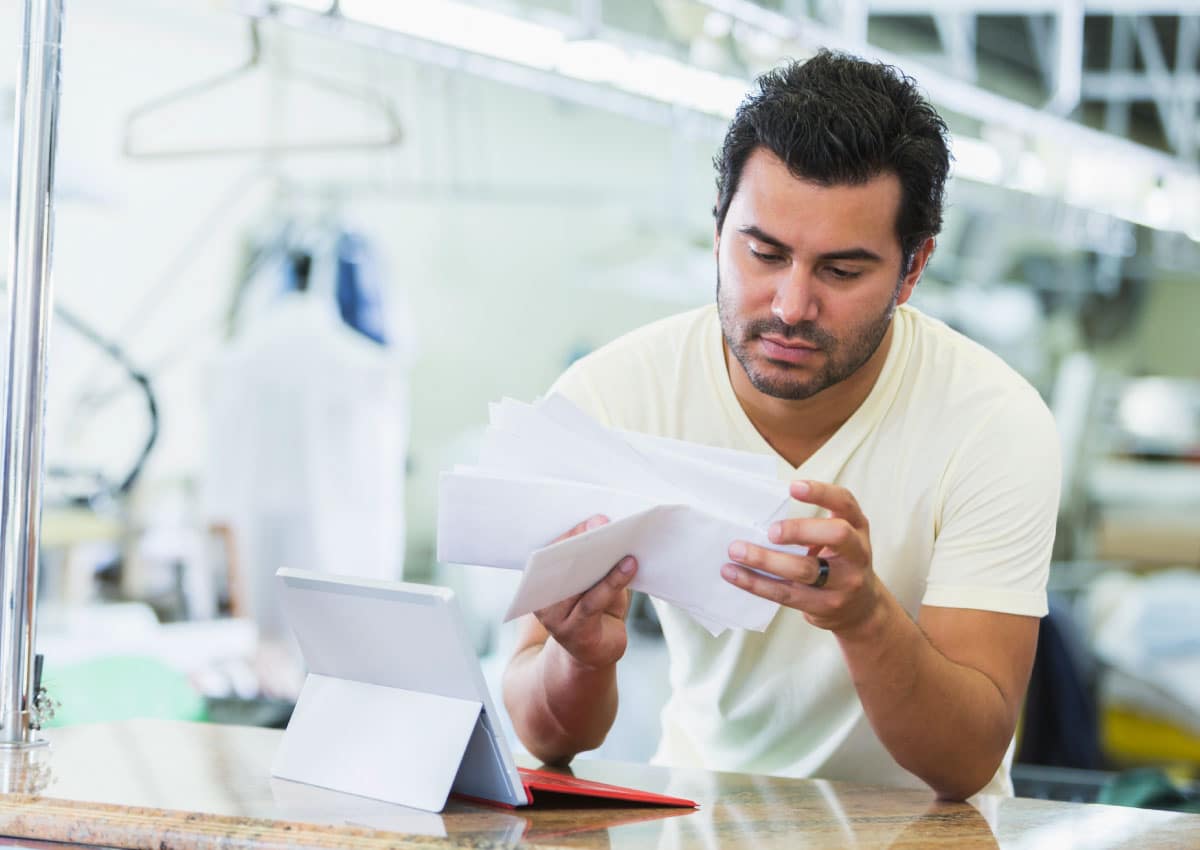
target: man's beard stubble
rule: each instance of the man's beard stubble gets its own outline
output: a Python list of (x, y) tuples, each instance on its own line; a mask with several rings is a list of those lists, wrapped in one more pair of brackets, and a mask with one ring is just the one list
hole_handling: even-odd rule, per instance
[[(722, 331), (726, 344), (736, 357), (755, 389), (769, 396), (790, 401), (804, 400), (850, 377), (870, 359), (884, 339), (897, 304), (900, 287), (899, 282), (884, 314), (859, 326), (845, 339), (838, 339), (812, 322), (806, 321), (789, 326), (774, 316), (763, 319), (751, 319), (738, 326), (722, 298), (720, 274), (718, 269), (716, 298)], [(757, 366), (764, 358), (751, 352), (753, 341), (766, 334), (790, 340), (801, 340), (817, 347), (824, 356), (824, 364), (806, 380), (800, 377), (801, 367), (770, 360), (771, 372)]]

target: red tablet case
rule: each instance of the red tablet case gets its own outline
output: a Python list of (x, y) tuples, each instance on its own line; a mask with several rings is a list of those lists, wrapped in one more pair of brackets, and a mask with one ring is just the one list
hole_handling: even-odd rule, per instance
[(587, 797), (646, 805), (694, 808), (698, 805), (693, 801), (580, 778), (556, 772), (519, 767), (518, 771), (531, 805), (535, 800), (535, 792), (539, 791), (557, 794)]

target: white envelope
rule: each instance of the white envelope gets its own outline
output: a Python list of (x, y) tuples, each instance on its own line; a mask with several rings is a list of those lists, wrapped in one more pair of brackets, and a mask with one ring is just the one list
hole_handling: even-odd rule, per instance
[(521, 582), (506, 615), (506, 621), (553, 604), (588, 589), (607, 574), (618, 561), (627, 554), (637, 557), (639, 568), (631, 587), (693, 612), (711, 632), (718, 633), (722, 627), (737, 627), (761, 631), (768, 626), (779, 605), (733, 586), (720, 576), (720, 567), (728, 561), (727, 548), (737, 538), (768, 547), (805, 554), (802, 547), (778, 547), (768, 541), (764, 533), (683, 505), (662, 505), (535, 551), (527, 561)]
[(748, 525), (765, 528), (775, 519), (786, 513), (791, 500), (788, 490), (788, 482), (772, 477), (751, 476), (693, 457), (667, 452), (656, 452), (647, 459), (658, 474), (672, 481), (684, 494), (686, 503), (705, 511)]
[(440, 476), (437, 545), (437, 557), (440, 562), (524, 570), (531, 555), (583, 521), (599, 513), (616, 520), (654, 507), (654, 501), (636, 494), (593, 485), (552, 479), (519, 479), (494, 476), (476, 468), (461, 468)]
[[(605, 428), (559, 397), (561, 403), (548, 406), (559, 418), (548, 416), (541, 408), (506, 399), (491, 408), (493, 417), (490, 428), (485, 435), (481, 465), (512, 471), (531, 477), (549, 476), (635, 491), (662, 501), (679, 501), (683, 495), (678, 488), (651, 469), (643, 456), (614, 431)], [(568, 418), (567, 406), (573, 408), (581, 418), (572, 425), (559, 420)], [(504, 452), (519, 452), (519, 461), (504, 456)], [(524, 464), (520, 470), (513, 470), (514, 462)]]
[[(484, 437), (479, 467), (460, 467), (440, 477), (437, 557), (443, 562), (523, 569), (522, 581), (508, 612), (508, 619), (543, 608), (588, 589), (628, 553), (638, 558), (640, 568), (631, 586), (685, 610), (714, 636), (729, 627), (764, 630), (779, 606), (729, 584), (719, 575), (729, 544), (738, 539), (802, 553), (802, 547), (775, 547), (765, 538), (768, 524), (787, 515), (790, 504), (787, 482), (777, 477), (778, 458), (622, 431), (602, 426), (562, 396), (552, 395), (530, 406), (507, 398), (489, 407), (491, 423)], [(611, 523), (565, 541), (550, 543), (567, 531), (597, 513), (607, 516)]]
[[(591, 466), (583, 475), (604, 477), (571, 476), (579, 480), (587, 480), (649, 495), (660, 492), (662, 503), (685, 503), (750, 524), (768, 524), (789, 501), (787, 482), (777, 479), (777, 460), (767, 456), (646, 435), (631, 439), (630, 433), (605, 428), (561, 395), (552, 394), (522, 412), (520, 403), (505, 399), (501, 406), (503, 428), (514, 425), (519, 415), (542, 414), (563, 427), (577, 446), (580, 439), (606, 450), (605, 464)], [(549, 451), (544, 444), (535, 446), (538, 452)], [(594, 457), (584, 456), (583, 463), (593, 461)], [(543, 475), (551, 470), (538, 469)]]
[(643, 455), (652, 456), (665, 454), (678, 455), (716, 465), (741, 474), (753, 477), (771, 479), (777, 477), (780, 461), (773, 456), (707, 445), (620, 429), (615, 430)]

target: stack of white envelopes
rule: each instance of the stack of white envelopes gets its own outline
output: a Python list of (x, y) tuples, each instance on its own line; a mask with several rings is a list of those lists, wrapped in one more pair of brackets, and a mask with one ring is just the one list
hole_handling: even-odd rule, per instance
[[(610, 429), (598, 423), (562, 396), (552, 395), (530, 405), (507, 399), (490, 406), (490, 425), (485, 434), (479, 465), (441, 474), (438, 527), (438, 559), (443, 562), (524, 570), (522, 579), (506, 616), (506, 621), (556, 603), (592, 587), (625, 555), (636, 556), (639, 566), (632, 587), (687, 611), (714, 636), (731, 627), (764, 631), (779, 606), (727, 583), (720, 575), (730, 543), (739, 539), (786, 551), (805, 552), (803, 547), (774, 546), (765, 535), (770, 523), (787, 515), (790, 501), (787, 482), (778, 478), (775, 457)], [(550, 542), (597, 513), (609, 517), (610, 523), (557, 543)]]

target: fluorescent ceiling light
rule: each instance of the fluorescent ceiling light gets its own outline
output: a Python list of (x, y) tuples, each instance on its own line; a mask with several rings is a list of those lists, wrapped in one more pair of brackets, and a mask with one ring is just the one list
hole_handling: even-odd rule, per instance
[(1006, 158), (999, 147), (987, 141), (955, 134), (950, 141), (954, 158), (952, 173), (955, 177), (1048, 197), (1060, 197), (1072, 206), (1099, 212), (1156, 230), (1181, 232), (1195, 240), (1200, 227), (1200, 177), (1179, 174), (1161, 175), (1153, 163), (1135, 158), (1121, 158), (1108, 151), (1047, 149), (1047, 154), (1059, 161), (1050, 169), (1043, 157), (1031, 150), (1021, 150)]
[(324, 14), (331, 12), (334, 6), (335, 0), (283, 0), (289, 5)]
[(713, 73), (660, 54), (595, 39), (573, 39), (552, 27), (453, 0), (430, 0), (409, 4), (380, 0), (340, 0), (339, 11), (346, 18), (438, 44), (591, 83), (607, 84), (629, 93), (723, 117), (730, 117), (750, 84), (746, 80)]
[(338, 9), (345, 17), (421, 39), (543, 70), (552, 70), (567, 38), (563, 33), (553, 28), (468, 4), (446, 0), (424, 0), (418, 3), (403, 3), (392, 0), (342, 0)]
[(1048, 177), (1045, 165), (1040, 157), (1032, 151), (1022, 151), (1018, 157), (1015, 175), (1012, 184), (1012, 188), (1032, 194), (1042, 195), (1047, 193), (1048, 185)]
[(610, 42), (594, 39), (576, 41), (566, 45), (554, 67), (563, 74), (572, 78), (592, 82), (610, 84), (614, 83), (619, 72), (629, 64), (630, 59), (629, 54), (620, 47)]
[(1171, 225), (1173, 217), (1173, 204), (1169, 193), (1161, 187), (1156, 187), (1147, 195), (1144, 210), (1145, 217), (1155, 227), (1161, 229), (1167, 228)]
[(994, 185), (1003, 185), (1004, 163), (999, 150), (993, 145), (985, 141), (964, 136), (954, 135), (951, 140), (951, 147), (954, 160), (952, 164), (952, 172), (954, 176)]

